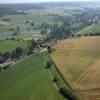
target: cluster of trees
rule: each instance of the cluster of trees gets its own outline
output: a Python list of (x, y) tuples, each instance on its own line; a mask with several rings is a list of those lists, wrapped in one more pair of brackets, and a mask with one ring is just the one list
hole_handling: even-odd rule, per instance
[(82, 25), (81, 27), (85, 27), (93, 24), (93, 21), (95, 17), (93, 16), (92, 15), (89, 11), (85, 11), (81, 13), (77, 15), (76, 14), (76, 18), (81, 24), (82, 22), (81, 26)]
[(17, 26), (16, 29), (12, 28), (9, 29), (10, 31), (14, 31), (12, 35), (14, 36), (18, 36), (16, 35), (20, 34), (21, 30), (19, 26)]
[(52, 63), (49, 59), (46, 63), (46, 68), (49, 68), (50, 69), (52, 65)]
[(50, 33), (50, 38), (55, 39), (63, 39), (69, 37), (71, 34), (71, 28), (69, 27), (65, 27), (63, 24), (62, 26), (58, 27), (60, 26), (55, 27), (54, 25), (54, 29), (53, 27)]
[[(77, 32), (78, 31), (82, 30), (83, 28), (91, 25), (97, 23), (97, 21), (100, 17), (100, 11), (99, 13), (98, 9), (89, 9), (88, 7), (87, 11), (84, 7), (85, 10), (79, 11), (81, 12), (76, 13), (71, 16), (56, 16), (55, 20), (58, 20), (62, 22), (63, 24), (60, 26), (59, 26), (56, 24), (55, 24), (51, 27), (50, 28), (50, 33), (48, 37), (50, 39), (57, 39), (55, 40), (59, 39), (63, 39), (68, 37), (72, 35), (72, 34)], [(94, 33), (96, 34), (85, 34), (85, 36), (96, 36), (100, 35), (99, 33)], [(76, 27), (75, 28), (71, 26), (76, 23)], [(77, 27), (78, 22), (79, 24)]]
[(25, 23), (29, 25), (28, 26), (26, 30), (29, 32), (32, 30), (34, 30), (35, 23), (29, 20), (26, 20)]
[(33, 39), (32, 40), (28, 48), (28, 50), (27, 54), (29, 55), (33, 53), (34, 48), (38, 48), (38, 44), (39, 46), (38, 42)]
[(0, 52), (0, 63), (3, 63), (10, 59), (11, 61), (14, 60), (15, 60), (15, 61), (20, 59), (22, 57), (26, 55), (30, 55), (34, 53), (34, 51), (32, 51), (36, 48), (37, 50), (38, 48), (39, 43), (33, 39), (34, 40), (30, 41), (28, 47), (26, 49), (20, 48), (22, 47), (17, 47), (16, 49), (11, 52), (7, 52), (3, 53)]
[(47, 23), (43, 23), (40, 25), (41, 33), (41, 34), (45, 34), (49, 32), (47, 31), (51, 29), (51, 25)]
[(85, 27), (93, 24), (94, 22), (94, 24), (98, 23), (98, 21), (100, 17), (100, 12), (99, 11), (100, 9), (96, 8), (84, 8), (84, 11), (80, 11), (82, 12), (78, 14), (75, 14), (75, 16), (76, 20), (82, 23), (82, 27)]
[[(83, 28), (99, 22), (100, 16), (100, 12), (99, 11), (100, 9), (94, 8), (85, 8), (82, 10), (78, 11), (78, 12), (73, 14), (69, 16), (68, 15), (64, 16), (60, 16), (60, 15), (55, 17), (56, 22), (57, 21), (59, 21), (63, 22), (65, 28), (66, 27), (70, 27), (71, 30), (74, 32), (76, 32), (80, 30), (85, 29)], [(71, 27), (72, 25), (75, 24), (80, 24), (75, 26), (77, 27)]]
[(8, 52), (2, 53), (0, 51), (0, 63), (4, 63), (5, 62), (9, 59), (12, 60), (16, 60), (20, 59), (20, 58), (24, 53), (24, 49), (19, 47), (15, 49), (15, 51), (10, 52), (12, 53)]

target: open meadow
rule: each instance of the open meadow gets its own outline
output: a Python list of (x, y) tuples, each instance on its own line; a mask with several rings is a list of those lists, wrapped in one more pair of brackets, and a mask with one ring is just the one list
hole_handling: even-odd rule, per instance
[(28, 44), (28, 43), (24, 41), (10, 40), (3, 40), (1, 41), (0, 42), (0, 52), (4, 53), (5, 52), (11, 52), (17, 48), (18, 47), (20, 47), (24, 49), (27, 48)]

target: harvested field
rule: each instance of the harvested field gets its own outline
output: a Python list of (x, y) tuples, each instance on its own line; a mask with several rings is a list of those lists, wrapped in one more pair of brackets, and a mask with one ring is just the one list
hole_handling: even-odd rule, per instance
[(54, 48), (59, 49), (64, 49), (77, 50), (100, 50), (100, 43), (99, 45), (100, 41), (100, 36), (90, 36), (92, 37), (88, 36), (86, 37), (74, 38), (63, 40), (65, 41), (58, 41), (58, 42), (54, 47)]
[(81, 100), (100, 100), (100, 90), (93, 90), (89, 91), (81, 92), (79, 93), (81, 97)]
[[(79, 93), (82, 98), (84, 97), (85, 98), (81, 100), (99, 100), (100, 98), (100, 83), (100, 64), (100, 37), (93, 36), (91, 37), (83, 37), (72, 39), (67, 39), (63, 41), (60, 44), (60, 42), (55, 46), (53, 46), (57, 48), (56, 49), (54, 52), (52, 52), (51, 56), (54, 61), (58, 67), (58, 68), (64, 77), (67, 82), (71, 85), (73, 89)], [(94, 91), (98, 89), (98, 91)]]
[(96, 88), (100, 88), (100, 77), (97, 76), (100, 76), (100, 60), (98, 61), (94, 64), (88, 68), (87, 69), (81, 76), (80, 74), (80, 77), (76, 80), (78, 81), (76, 81), (79, 87), (81, 87), (81, 89), (91, 89), (92, 87), (92, 89)]

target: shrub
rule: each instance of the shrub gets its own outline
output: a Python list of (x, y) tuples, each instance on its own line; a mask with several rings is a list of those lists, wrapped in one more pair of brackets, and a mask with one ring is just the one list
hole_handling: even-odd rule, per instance
[(16, 47), (15, 54), (17, 59), (18, 59), (22, 56), (24, 51), (23, 48), (18, 47), (17, 49)]
[(55, 82), (59, 81), (58, 80), (57, 76), (56, 78), (55, 76), (52, 81)]
[(90, 36), (88, 34), (84, 34), (84, 36)]
[(77, 34), (77, 37), (81, 37), (81, 34)]
[(67, 98), (69, 100), (77, 100), (76, 96), (68, 90), (63, 87), (64, 88), (60, 88), (59, 91), (64, 97), (65, 98)]
[(46, 66), (46, 68), (51, 68), (52, 64), (52, 62), (51, 61), (47, 61)]
[(10, 67), (8, 64), (7, 66), (3, 67), (3, 69), (6, 69)]
[(48, 49), (48, 53), (50, 53), (54, 50), (49, 46), (46, 48)]

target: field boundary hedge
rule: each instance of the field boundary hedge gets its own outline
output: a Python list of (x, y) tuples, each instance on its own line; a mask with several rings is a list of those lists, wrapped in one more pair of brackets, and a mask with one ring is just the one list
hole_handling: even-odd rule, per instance
[(66, 85), (72, 90), (72, 88), (69, 84), (65, 79), (62, 74), (59, 70), (57, 66), (49, 54), (49, 57), (56, 70)]
[[(48, 57), (49, 55), (49, 60), (52, 62), (53, 66), (51, 66), (51, 67), (55, 66), (54, 67), (56, 71), (60, 77), (59, 79), (61, 82), (62, 80), (65, 86), (64, 88), (62, 83), (62, 87), (59, 87), (57, 84), (57, 82), (55, 82), (57, 86), (57, 87), (59, 90), (59, 92), (65, 97), (67, 97), (63, 95), (66, 95), (66, 93), (61, 93), (60, 89), (61, 90), (62, 89), (66, 90), (62, 92), (67, 92), (68, 97), (69, 96), (73, 98), (73, 99), (70, 100), (80, 100), (79, 99), (79, 98), (75, 93), (75, 92), (69, 84), (65, 79), (62, 74), (53, 60), (49, 54)], [(52, 76), (54, 76), (52, 73), (51, 71)], [(71, 99), (69, 98), (68, 100), (69, 100)], [(61, 77), (61, 81), (60, 79)]]

